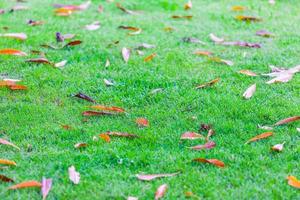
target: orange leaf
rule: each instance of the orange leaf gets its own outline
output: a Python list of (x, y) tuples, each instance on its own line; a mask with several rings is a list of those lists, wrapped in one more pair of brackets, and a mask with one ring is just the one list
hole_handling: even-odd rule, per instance
[(74, 40), (76, 41), (72, 41), (66, 44), (64, 47), (73, 46), (74, 46), (78, 45), (82, 43), (82, 41), (78, 40)]
[(158, 54), (154, 53), (148, 56), (143, 60), (146, 62), (151, 61), (155, 56), (156, 58), (156, 55)]
[(1, 54), (4, 55), (9, 55), (22, 56), (26, 56), (28, 55), (24, 52), (14, 49), (3, 49), (1, 50), (0, 51), (0, 56)]
[(27, 90), (27, 87), (23, 85), (12, 85), (7, 87), (9, 87), (9, 89), (14, 90)]
[(74, 9), (66, 7), (61, 7), (63, 8), (59, 8), (54, 11), (57, 16), (70, 16), (73, 12)]
[(196, 51), (192, 54), (196, 55), (207, 56), (213, 55), (212, 54), (212, 52), (206, 51)]
[(217, 78), (215, 79), (210, 81), (206, 83), (196, 86), (196, 89), (200, 89), (212, 86), (221, 80), (219, 79), (221, 78)]
[(138, 118), (137, 117), (136, 122), (139, 127), (148, 127), (149, 125), (149, 121), (147, 119), (143, 118)]
[(13, 161), (8, 160), (4, 159), (0, 159), (0, 164), (7, 165), (12, 165), (16, 166), (16, 163)]
[(73, 146), (77, 149), (87, 147), (87, 143), (78, 143)]
[(192, 160), (196, 162), (207, 163), (212, 164), (216, 166), (221, 168), (225, 167), (225, 164), (221, 161), (217, 159), (209, 159), (201, 158), (197, 158)]
[(298, 178), (295, 177), (290, 175), (290, 176), (287, 177), (288, 181), (288, 183), (289, 185), (298, 189), (300, 189), (300, 181), (296, 179)]
[(242, 6), (232, 6), (231, 10), (234, 11), (242, 11), (246, 10), (246, 7)]
[(249, 70), (240, 70), (239, 73), (250, 76), (254, 77), (258, 75), (257, 74)]
[(245, 143), (245, 144), (249, 144), (248, 143), (256, 141), (262, 139), (272, 136), (274, 134), (271, 132), (267, 132), (263, 133), (252, 138)]
[(155, 200), (157, 200), (163, 197), (165, 194), (167, 190), (168, 186), (166, 184), (162, 184), (164, 185), (159, 186), (155, 194)]
[(109, 143), (110, 141), (111, 140), (109, 135), (105, 134), (99, 134), (99, 137), (105, 141), (105, 142)]
[(94, 106), (90, 106), (90, 108), (98, 110), (112, 111), (121, 113), (125, 112), (125, 109), (118, 107), (114, 107), (116, 106), (109, 107), (101, 105), (96, 105)]
[(300, 116), (292, 116), (294, 117), (290, 117), (279, 121), (274, 125), (277, 126), (284, 125), (285, 124), (299, 120), (300, 120)]
[(22, 188), (36, 187), (40, 188), (42, 185), (40, 182), (34, 181), (25, 181), (27, 182), (23, 182), (15, 185), (8, 188), (9, 190), (24, 189)]
[(202, 139), (204, 139), (204, 136), (200, 134), (193, 132), (186, 132), (182, 134), (180, 139), (183, 140), (187, 140), (185, 139), (189, 140)]

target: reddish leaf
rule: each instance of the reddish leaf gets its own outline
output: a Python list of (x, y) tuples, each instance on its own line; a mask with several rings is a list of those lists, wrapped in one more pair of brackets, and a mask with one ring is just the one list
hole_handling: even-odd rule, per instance
[(27, 90), (27, 87), (23, 85), (10, 85), (12, 86), (8, 86), (9, 89), (14, 90)]
[(105, 134), (99, 134), (99, 137), (105, 141), (105, 142), (109, 143), (110, 142), (110, 138), (109, 135)]
[(4, 175), (1, 175), (0, 173), (0, 181), (5, 182), (14, 182), (14, 180)]
[(262, 19), (257, 17), (250, 16), (246, 16), (241, 15), (234, 17), (238, 20), (242, 21), (246, 21), (251, 22), (249, 21), (257, 22), (262, 21)]
[(17, 164), (13, 161), (4, 159), (0, 159), (0, 164), (5, 165), (11, 165), (16, 166)]
[(41, 187), (41, 191), (43, 198), (43, 200), (45, 200), (48, 194), (51, 189), (52, 185), (52, 179), (47, 179), (43, 177)]
[(158, 54), (154, 53), (150, 55), (145, 58), (144, 59), (145, 62), (149, 62), (150, 61), (155, 57), (156, 57), (156, 55)]
[(196, 150), (211, 149), (215, 147), (216, 146), (215, 142), (211, 141), (208, 141), (207, 143), (203, 145), (199, 145), (191, 147), (188, 148), (195, 150)]
[(290, 176), (287, 177), (288, 181), (288, 184), (293, 187), (299, 189), (300, 189), (300, 181), (296, 179), (298, 178), (295, 177), (290, 175)]
[(39, 188), (43, 185), (39, 182), (35, 181), (26, 181), (15, 185), (8, 188), (10, 190), (14, 190), (26, 188), (37, 187)]
[(127, 63), (130, 57), (130, 52), (131, 54), (130, 49), (124, 47), (123, 49), (122, 47), (122, 55), (125, 62), (126, 63)]
[(72, 96), (82, 99), (83, 99), (87, 101), (95, 103), (97, 101), (94, 100), (90, 97), (80, 92), (77, 94)]
[(71, 181), (72, 182), (75, 184), (79, 184), (80, 178), (80, 173), (76, 171), (74, 166), (71, 166), (68, 168), (69, 178)]
[(123, 137), (133, 138), (140, 137), (134, 134), (131, 134), (123, 132), (113, 132), (109, 131), (103, 134), (106, 134), (110, 136)]
[(93, 106), (90, 106), (90, 108), (98, 110), (107, 111), (111, 111), (120, 113), (124, 113), (125, 111), (125, 109), (118, 107), (115, 106), (109, 107), (102, 105), (97, 105)]
[(256, 90), (256, 84), (251, 85), (243, 94), (243, 97), (246, 99), (250, 99), (252, 97)]
[(14, 49), (3, 49), (1, 50), (0, 51), (0, 55), (9, 55), (22, 56), (26, 56), (28, 55), (24, 52)]
[(15, 39), (22, 40), (22, 41), (27, 39), (27, 35), (24, 33), (7, 33), (3, 34), (0, 34), (0, 37), (14, 38)]
[(136, 122), (139, 127), (148, 127), (149, 125), (149, 121), (147, 119), (143, 118), (138, 118), (137, 117)]
[(93, 116), (108, 115), (113, 115), (114, 113), (102, 111), (85, 111), (81, 114), (84, 116)]
[(165, 194), (167, 190), (168, 186), (166, 184), (162, 184), (164, 185), (159, 186), (155, 194), (155, 200), (157, 200), (163, 197)]
[(74, 46), (78, 45), (82, 43), (82, 41), (78, 40), (74, 40), (76, 41), (72, 41), (66, 44), (64, 47)]
[(20, 150), (20, 148), (14, 144), (4, 139), (0, 138), (0, 144), (7, 145), (11, 146), (19, 150)]
[(196, 86), (196, 89), (203, 89), (204, 88), (213, 86), (215, 84), (220, 81), (220, 78), (216, 78), (216, 79), (210, 81), (206, 83)]
[(217, 159), (209, 159), (201, 158), (197, 158), (192, 160), (196, 162), (207, 163), (212, 164), (216, 166), (221, 168), (225, 167), (225, 164), (221, 161)]
[(136, 175), (137, 179), (144, 181), (150, 181), (158, 178), (169, 177), (175, 176), (179, 174), (181, 172), (175, 172), (177, 173), (173, 173), (157, 174), (138, 174)]
[(248, 143), (263, 139), (267, 138), (273, 135), (273, 133), (271, 132), (267, 132), (260, 134), (252, 138), (245, 143), (245, 144), (249, 144)]
[(182, 134), (180, 139), (183, 140), (191, 140), (200, 139), (204, 139), (204, 136), (200, 134), (193, 132), (186, 132)]
[(276, 123), (275, 122), (275, 126), (278, 126), (293, 122), (299, 120), (300, 120), (300, 116), (295, 116), (291, 117), (284, 119), (281, 120)]
[(254, 77), (258, 75), (257, 74), (249, 70), (240, 70), (239, 73), (250, 76)]
[(78, 143), (73, 146), (77, 149), (88, 147), (86, 146), (89, 144), (86, 143)]

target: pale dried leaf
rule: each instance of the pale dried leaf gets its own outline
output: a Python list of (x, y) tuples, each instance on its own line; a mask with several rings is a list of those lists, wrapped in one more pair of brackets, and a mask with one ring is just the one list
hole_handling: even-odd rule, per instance
[(246, 99), (250, 99), (252, 97), (256, 90), (256, 84), (251, 85), (243, 94), (243, 97)]
[(79, 172), (76, 171), (74, 166), (70, 166), (68, 169), (69, 175), (69, 179), (75, 184), (79, 184), (80, 179), (80, 175)]

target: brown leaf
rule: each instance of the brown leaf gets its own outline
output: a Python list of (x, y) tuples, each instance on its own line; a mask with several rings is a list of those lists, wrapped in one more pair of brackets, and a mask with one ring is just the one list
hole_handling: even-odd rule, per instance
[(102, 105), (93, 105), (95, 106), (90, 106), (90, 108), (98, 110), (107, 111), (111, 111), (120, 113), (124, 113), (125, 111), (126, 110), (120, 107), (112, 106), (110, 107)]
[(251, 16), (237, 15), (239, 16), (237, 16), (234, 18), (240, 21), (244, 21), (251, 22), (249, 21), (257, 22), (262, 21), (262, 19), (257, 17)]
[(0, 34), (0, 37), (12, 38), (24, 41), (25, 40), (27, 39), (27, 35), (24, 33), (6, 33), (4, 34)]
[(4, 139), (0, 138), (0, 144), (7, 145), (11, 146), (19, 150), (20, 150), (20, 148), (14, 144)]
[(104, 133), (105, 134), (106, 134), (110, 136), (122, 137), (135, 138), (140, 137), (134, 134), (131, 134), (123, 132), (113, 132), (109, 131)]
[(11, 90), (27, 90), (27, 87), (23, 85), (12, 85), (7, 87)]
[(105, 141), (105, 142), (109, 143), (110, 141), (111, 140), (109, 135), (105, 134), (99, 134), (99, 137)]
[(233, 41), (229, 42), (223, 42), (220, 44), (227, 46), (237, 46), (242, 47), (257, 48), (261, 48), (261, 45), (257, 43), (253, 43), (241, 41)]
[(268, 31), (264, 30), (260, 30), (256, 32), (256, 35), (269, 38), (269, 37), (273, 37), (274, 35)]
[(125, 13), (133, 15), (138, 14), (136, 11), (133, 11), (125, 8), (119, 3), (117, 3), (116, 6), (118, 8)]
[(215, 147), (216, 146), (215, 142), (211, 141), (209, 141), (203, 145), (199, 145), (191, 147), (188, 147), (191, 149), (196, 150), (211, 149)]
[(134, 32), (139, 30), (139, 28), (131, 26), (126, 26), (122, 25), (117, 28), (127, 30), (133, 31), (134, 31)]
[(193, 54), (196, 55), (206, 56), (210, 56), (214, 53), (207, 51), (202, 51), (196, 50), (198, 51), (194, 51)]
[(220, 78), (216, 78), (216, 79), (210, 81), (206, 83), (196, 86), (196, 89), (203, 89), (204, 88), (213, 86), (215, 84), (220, 81)]
[(36, 187), (40, 188), (42, 185), (41, 183), (33, 180), (34, 181), (26, 181), (12, 186), (7, 189), (12, 190), (14, 190), (26, 188)]
[(242, 6), (232, 6), (231, 10), (234, 11), (243, 11), (247, 9), (246, 7)]
[(252, 138), (245, 143), (245, 144), (249, 144), (248, 143), (263, 139), (267, 138), (273, 135), (273, 133), (271, 132), (267, 132), (260, 134)]
[(74, 166), (71, 166), (68, 168), (69, 178), (71, 181), (72, 182), (75, 184), (79, 184), (80, 178), (80, 173), (76, 171)]
[(251, 85), (243, 94), (243, 97), (246, 99), (250, 99), (252, 97), (256, 90), (256, 84)]
[(87, 101), (95, 103), (97, 101), (94, 100), (90, 97), (80, 92), (77, 94), (72, 96), (82, 99), (83, 99)]
[(0, 173), (0, 181), (5, 182), (14, 182), (14, 180), (4, 175), (1, 175)]
[(257, 74), (249, 70), (240, 70), (239, 73), (250, 76), (254, 77), (258, 75)]
[(14, 49), (1, 49), (0, 51), (0, 55), (9, 55), (22, 56), (26, 56), (28, 55), (24, 52)]
[(206, 124), (202, 123), (201, 125), (200, 123), (200, 131), (207, 130), (211, 130), (212, 126), (211, 124)]
[(286, 124), (292, 122), (299, 120), (300, 120), (300, 116), (295, 116), (287, 118), (281, 120), (276, 123), (275, 122), (275, 126), (278, 126)]
[(225, 167), (225, 164), (221, 161), (217, 159), (209, 159), (201, 158), (197, 158), (192, 160), (195, 162), (207, 163), (212, 164), (216, 166), (221, 168)]
[(190, 15), (185, 16), (173, 15), (172, 18), (175, 19), (191, 19), (194, 17)]
[(210, 137), (215, 134), (215, 131), (213, 129), (209, 129), (206, 139), (206, 141), (209, 141)]
[(192, 7), (192, 1), (191, 0), (187, 0), (189, 1), (184, 5), (184, 9), (187, 10), (191, 9)]
[(127, 63), (130, 57), (130, 53), (132, 53), (129, 51), (131, 50), (125, 47), (123, 48), (122, 49), (122, 53), (123, 59), (125, 62), (126, 63)]
[(47, 179), (43, 177), (41, 187), (41, 191), (43, 198), (43, 200), (45, 200), (48, 194), (51, 189), (52, 185), (52, 179)]
[(100, 28), (100, 22), (98, 21), (96, 21), (91, 24), (85, 26), (85, 29), (91, 31), (92, 31), (96, 30)]
[(136, 175), (137, 179), (144, 181), (150, 181), (158, 178), (169, 177), (175, 176), (179, 174), (181, 172), (175, 172), (177, 173), (172, 173), (156, 174), (138, 174)]
[(88, 147), (87, 146), (89, 145), (86, 143), (78, 143), (73, 146), (77, 149)]
[(78, 45), (82, 43), (82, 41), (78, 40), (74, 40), (76, 41), (72, 41), (66, 44), (64, 47), (74, 46)]
[(40, 21), (30, 20), (26, 23), (30, 26), (34, 26), (43, 25), (44, 23), (44, 21)]
[(165, 26), (164, 31), (169, 32), (173, 32), (175, 29), (172, 27), (166, 27)]
[(300, 181), (296, 179), (298, 178), (295, 177), (290, 175), (290, 176), (287, 177), (288, 181), (288, 184), (293, 187), (299, 189), (300, 189)]
[(0, 164), (5, 165), (11, 165), (16, 166), (17, 164), (13, 161), (5, 159), (0, 159)]
[(136, 122), (139, 127), (148, 127), (149, 125), (149, 121), (145, 118), (138, 118), (137, 117)]
[(191, 140), (200, 139), (204, 139), (204, 136), (200, 134), (193, 132), (186, 132), (182, 134), (180, 139), (183, 140)]
[(155, 196), (155, 200), (157, 200), (161, 198), (165, 195), (166, 192), (168, 187), (167, 184), (162, 184), (164, 185), (159, 186), (157, 190), (156, 191)]
[(100, 116), (105, 115), (113, 115), (114, 113), (102, 111), (92, 111), (88, 110), (90, 111), (85, 111), (81, 114), (84, 116), (99, 116), (102, 115)]
[(150, 55), (145, 58), (144, 59), (145, 62), (149, 62), (150, 61), (155, 57), (156, 57), (156, 55), (158, 54), (154, 53)]
[(280, 143), (282, 144), (277, 144), (272, 147), (271, 150), (281, 152), (283, 150), (284, 144), (285, 143)]
[(50, 64), (51, 66), (51, 63), (48, 59), (44, 58), (32, 58), (34, 59), (29, 59), (24, 62), (29, 62), (43, 64)]

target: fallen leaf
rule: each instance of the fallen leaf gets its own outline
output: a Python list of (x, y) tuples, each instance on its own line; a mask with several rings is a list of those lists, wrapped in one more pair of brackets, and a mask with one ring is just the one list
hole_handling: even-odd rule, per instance
[(48, 194), (51, 189), (52, 185), (52, 179), (47, 179), (43, 177), (41, 185), (41, 191), (43, 198), (43, 200), (45, 200), (47, 198)]
[(268, 83), (266, 84), (280, 83), (284, 83), (288, 82), (292, 79), (294, 74), (290, 73), (281, 73), (280, 75), (272, 79), (265, 83)]
[(74, 46), (78, 45), (82, 43), (82, 41), (78, 40), (74, 40), (76, 41), (72, 41), (66, 44), (64, 47)]
[(4, 139), (0, 138), (0, 144), (7, 145), (11, 146), (19, 150), (20, 150), (20, 148), (14, 144)]
[(66, 130), (71, 130), (73, 128), (69, 125), (61, 125), (62, 128)]
[(66, 65), (67, 61), (68, 60), (64, 60), (60, 62), (54, 64), (55, 67), (60, 68), (64, 67)]
[(203, 89), (204, 88), (213, 86), (215, 84), (220, 81), (220, 78), (216, 78), (216, 79), (210, 81), (206, 83), (196, 86), (196, 89)]
[(113, 115), (114, 113), (102, 111), (85, 111), (81, 114), (84, 116), (99, 116), (102, 115), (100, 116), (105, 115)]
[(212, 125), (210, 124), (206, 124), (202, 123), (200, 126), (200, 131), (202, 131), (209, 130), (207, 131), (212, 130)]
[(296, 128), (297, 131), (300, 132), (300, 128)]
[(138, 118), (137, 117), (136, 122), (139, 127), (148, 127), (149, 125), (149, 121), (147, 119), (143, 118)]
[(91, 1), (87, 1), (77, 6), (77, 10), (84, 10), (88, 9), (91, 4)]
[(73, 146), (77, 149), (78, 149), (87, 147), (87, 143), (78, 143)]
[(257, 74), (249, 70), (240, 70), (239, 73), (250, 76), (254, 77), (258, 75)]
[(69, 178), (71, 181), (72, 182), (75, 184), (79, 184), (80, 178), (80, 173), (76, 171), (74, 166), (71, 166), (68, 168)]
[(243, 11), (247, 9), (246, 7), (242, 6), (232, 6), (231, 10), (234, 11)]
[(167, 184), (162, 184), (164, 185), (159, 186), (157, 190), (156, 191), (155, 196), (155, 200), (157, 200), (161, 198), (165, 195), (166, 192), (168, 187)]
[(7, 87), (11, 90), (27, 90), (27, 87), (23, 85), (11, 85), (13, 86), (9, 86)]
[(73, 13), (74, 9), (66, 7), (62, 7), (62, 8), (55, 9), (54, 11), (57, 16), (65, 16), (63, 17), (69, 16)]
[(280, 143), (282, 144), (277, 144), (272, 147), (271, 149), (274, 151), (282, 152), (281, 151), (283, 150), (284, 144), (285, 143)]
[(300, 181), (296, 179), (298, 178), (295, 177), (290, 175), (290, 176), (287, 177), (288, 181), (288, 184), (293, 187), (299, 189), (300, 189)]
[(173, 32), (175, 29), (172, 27), (166, 27), (165, 26), (164, 31), (169, 32)]
[(97, 101), (94, 100), (90, 97), (80, 92), (77, 94), (72, 96), (82, 99), (83, 99), (87, 101), (95, 103)]
[(34, 26), (43, 25), (44, 23), (44, 21), (38, 21), (32, 20), (28, 20), (27, 24), (30, 26)]
[(275, 4), (275, 0), (269, 0), (269, 4), (274, 5)]
[(109, 135), (105, 134), (99, 134), (99, 137), (105, 141), (105, 142), (109, 143), (110, 141), (111, 140)]
[(41, 183), (33, 180), (34, 181), (26, 181), (12, 186), (7, 189), (12, 190), (27, 188), (36, 187), (40, 188), (42, 185)]
[(257, 22), (262, 21), (262, 19), (257, 17), (251, 16), (249, 16), (239, 15), (234, 18), (241, 21), (245, 21), (250, 22), (250, 21)]
[(278, 126), (286, 124), (292, 122), (299, 120), (300, 120), (300, 116), (295, 116), (287, 118), (281, 120), (276, 123), (275, 122), (275, 126)]
[(233, 66), (234, 64), (232, 61), (219, 58), (220, 57), (209, 57), (208, 60), (211, 61), (219, 63), (228, 65), (229, 66)]
[(182, 134), (180, 139), (183, 140), (191, 140), (200, 139), (204, 139), (204, 136), (200, 134), (193, 132), (186, 132)]
[(193, 54), (196, 55), (206, 56), (210, 56), (214, 53), (207, 51), (202, 51), (196, 50), (198, 51), (194, 51)]
[(97, 10), (99, 13), (103, 13), (104, 11), (104, 7), (101, 5), (99, 5)]
[(127, 63), (130, 57), (130, 49), (124, 47), (123, 49), (122, 47), (122, 55), (125, 62), (126, 63)]
[(126, 200), (139, 200), (137, 199), (139, 198), (130, 196), (126, 198), (128, 199)]
[(100, 28), (100, 22), (98, 21), (96, 21), (91, 24), (85, 26), (85, 29), (91, 31), (92, 31), (96, 30)]
[(196, 38), (190, 37), (186, 37), (182, 38), (182, 41), (188, 43), (198, 43), (204, 45), (206, 45), (206, 43)]
[(194, 16), (188, 15), (184, 16), (174, 15), (171, 17), (174, 19), (192, 19), (193, 17)]
[(181, 172), (175, 172), (177, 173), (172, 173), (156, 174), (138, 174), (136, 175), (137, 179), (144, 181), (150, 181), (158, 178), (169, 177), (175, 176), (179, 174)]
[(10, 12), (12, 12), (24, 10), (28, 10), (29, 8), (29, 7), (21, 5), (17, 5), (13, 7), (10, 9)]
[(27, 39), (27, 35), (24, 33), (6, 33), (4, 34), (0, 34), (0, 37), (4, 37), (18, 39), (23, 41)]
[(34, 59), (29, 59), (24, 62), (29, 62), (43, 64), (50, 64), (51, 66), (51, 63), (48, 59), (44, 58), (32, 58)]
[(140, 34), (142, 31), (143, 30), (139, 28), (135, 31), (127, 33), (129, 34), (127, 35), (131, 35), (131, 36)]
[(151, 61), (155, 56), (156, 58), (156, 55), (158, 54), (154, 53), (150, 55), (145, 58), (144, 57), (144, 62), (148, 62)]
[(225, 167), (225, 164), (221, 161), (217, 159), (209, 159), (201, 158), (197, 158), (192, 160), (195, 162), (207, 163), (212, 164), (216, 166), (221, 168)]
[(28, 55), (24, 52), (14, 49), (1, 49), (0, 51), (0, 55), (9, 55), (22, 56), (26, 56)]
[(103, 133), (108, 135), (111, 136), (122, 137), (135, 138), (140, 137), (134, 134), (131, 134), (123, 132), (116, 132), (106, 131), (108, 132)]
[(223, 42), (220, 44), (227, 46), (237, 46), (242, 47), (257, 48), (261, 48), (261, 45), (257, 43), (252, 43), (241, 41), (234, 41), (230, 42)]
[(63, 39), (67, 40), (72, 39), (76, 36), (76, 34), (72, 34), (69, 33), (62, 35)]
[(141, 44), (139, 44), (135, 49), (139, 50), (148, 49), (155, 48), (156, 46), (151, 44), (143, 43)]
[(211, 141), (209, 141), (203, 145), (199, 145), (191, 147), (188, 147), (191, 149), (196, 150), (211, 149), (215, 147), (216, 146), (215, 142)]
[(1, 175), (0, 173), (0, 181), (5, 182), (14, 182), (14, 180), (4, 175)]
[(224, 42), (224, 38), (220, 38), (216, 36), (212, 33), (210, 33), (209, 36), (212, 41), (216, 43), (220, 43)]
[(191, 0), (187, 0), (189, 1), (184, 5), (184, 9), (187, 10), (191, 9), (192, 7), (192, 1)]
[(105, 68), (108, 68), (110, 66), (110, 62), (108, 58), (105, 63)]
[(256, 32), (256, 35), (269, 38), (269, 37), (273, 37), (273, 34), (271, 32), (264, 30), (260, 30)]
[(138, 14), (136, 11), (133, 11), (125, 8), (119, 3), (117, 3), (116, 6), (118, 8), (125, 13), (133, 15)]
[(248, 143), (263, 139), (267, 138), (273, 135), (273, 133), (271, 132), (267, 132), (260, 134), (252, 138), (245, 143), (245, 144), (249, 144)]
[(273, 127), (267, 126), (262, 126), (258, 124), (258, 128), (260, 129), (267, 130), (273, 130)]
[(210, 137), (215, 134), (215, 131), (213, 129), (209, 129), (206, 139), (206, 141), (209, 141)]
[(243, 97), (246, 99), (250, 99), (252, 97), (256, 90), (256, 84), (251, 85), (243, 94)]
[(116, 84), (111, 80), (107, 79), (103, 79), (105, 85), (109, 87), (109, 86), (113, 86)]
[(0, 159), (0, 164), (5, 165), (11, 165), (16, 166), (17, 164), (13, 161), (5, 159)]
[(120, 113), (124, 113), (125, 111), (126, 110), (120, 107), (112, 106), (110, 107), (102, 105), (93, 105), (95, 106), (90, 106), (90, 108), (98, 110), (107, 111), (111, 111)]

